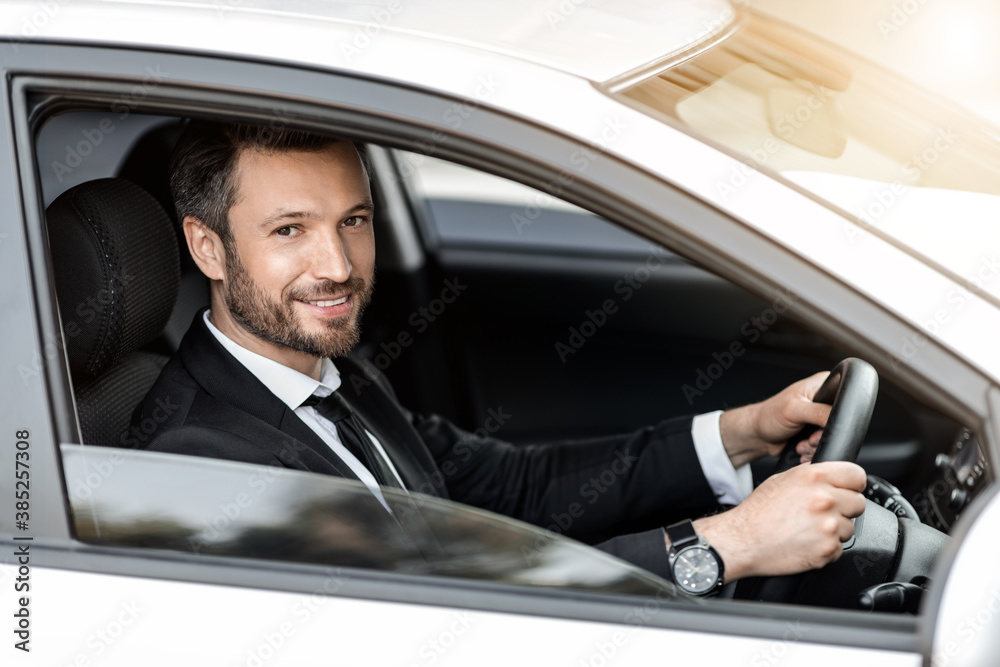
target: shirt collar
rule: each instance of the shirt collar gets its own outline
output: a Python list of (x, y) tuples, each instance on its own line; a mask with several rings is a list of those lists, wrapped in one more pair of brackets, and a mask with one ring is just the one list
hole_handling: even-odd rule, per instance
[(210, 309), (207, 309), (202, 316), (208, 329), (228, 352), (267, 387), (275, 396), (293, 410), (299, 407), (309, 396), (316, 394), (325, 397), (338, 389), (341, 383), (339, 371), (330, 358), (324, 358), (322, 362), (320, 382), (280, 363), (244, 348), (220, 331), (209, 319)]

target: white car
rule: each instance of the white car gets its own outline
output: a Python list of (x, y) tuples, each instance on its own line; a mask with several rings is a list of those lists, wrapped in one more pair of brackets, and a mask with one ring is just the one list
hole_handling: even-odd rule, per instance
[[(7, 619), (1, 664), (44, 665), (589, 665), (993, 665), (998, 654), (1000, 504), (995, 497), (1000, 419), (1000, 227), (1000, 136), (995, 128), (821, 40), (724, 0), (546, 2), (189, 0), (100, 2), (6, 2), (2, 8), (3, 126), (0, 145), (0, 302), (2, 315), (0, 445), (0, 614)], [(420, 494), (386, 496), (419, 523), (405, 540), (381, 518), (366, 514), (357, 483), (285, 469), (136, 451), (149, 430), (127, 427), (130, 415), (208, 294), (204, 278), (176, 249), (169, 225), (132, 239), (131, 217), (170, 207), (166, 164), (181, 121), (210, 118), (325, 131), (368, 144), (378, 216), (378, 289), (365, 323), (362, 349), (414, 411), (443, 413), (468, 430), (521, 443), (632, 430), (671, 415), (704, 412), (755, 400), (846, 357), (864, 358), (878, 372), (881, 389), (858, 461), (870, 473), (869, 504), (841, 560), (771, 597), (737, 591), (706, 600), (689, 598), (662, 579), (560, 535), (575, 518), (570, 511), (537, 528)], [(121, 215), (122, 237), (68, 237), (58, 228), (59, 197), (72, 188), (134, 188), (148, 191), (137, 208), (75, 209), (74, 216)], [(121, 313), (145, 309), (168, 322), (107, 348), (94, 326), (116, 331)], [(581, 491), (581, 507), (616, 481), (611, 469)], [(864, 405), (844, 403), (845, 417), (867, 417)], [(775, 465), (767, 460), (754, 469), (759, 480)]]

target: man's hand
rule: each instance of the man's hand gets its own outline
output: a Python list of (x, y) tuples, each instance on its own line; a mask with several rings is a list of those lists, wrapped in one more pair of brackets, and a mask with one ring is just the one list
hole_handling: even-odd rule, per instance
[[(786, 442), (807, 425), (825, 426), (832, 406), (812, 402), (812, 398), (830, 373), (821, 372), (793, 384), (774, 396), (762, 402), (727, 411), (720, 417), (720, 430), (724, 447), (734, 466), (738, 467), (763, 456), (778, 456)], [(817, 432), (806, 441), (798, 442), (795, 450), (800, 454), (802, 462), (810, 461), (822, 433)]]
[(865, 507), (863, 492), (866, 482), (865, 471), (855, 464), (847, 462), (825, 462), (798, 466), (767, 479), (742, 503), (729, 511), (695, 521), (695, 529), (719, 552), (725, 566), (726, 582), (744, 577), (790, 574), (818, 568), (839, 558), (842, 552), (842, 543), (853, 535), (854, 528), (850, 518), (860, 515)]

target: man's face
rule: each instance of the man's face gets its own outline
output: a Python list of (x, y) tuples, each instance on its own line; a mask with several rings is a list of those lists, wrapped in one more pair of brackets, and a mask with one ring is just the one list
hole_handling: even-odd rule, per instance
[(344, 356), (358, 341), (360, 316), (372, 293), (374, 274), (373, 206), (368, 181), (356, 149), (349, 142), (340, 142), (319, 152), (295, 151), (271, 155), (246, 151), (239, 156), (237, 167), (238, 197), (229, 215), (234, 247), (227, 248), (225, 301), (234, 319), (247, 331), (260, 339), (317, 357)]

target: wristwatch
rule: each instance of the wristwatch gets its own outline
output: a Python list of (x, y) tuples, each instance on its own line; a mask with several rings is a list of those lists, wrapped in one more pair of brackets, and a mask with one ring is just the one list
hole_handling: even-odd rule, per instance
[(724, 565), (720, 556), (705, 539), (697, 534), (690, 519), (668, 526), (665, 530), (671, 543), (668, 553), (669, 570), (675, 584), (687, 593), (698, 596), (706, 596), (714, 593), (722, 588), (724, 577)]

